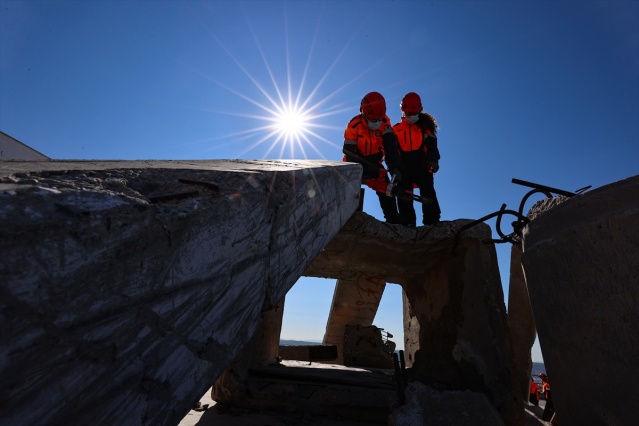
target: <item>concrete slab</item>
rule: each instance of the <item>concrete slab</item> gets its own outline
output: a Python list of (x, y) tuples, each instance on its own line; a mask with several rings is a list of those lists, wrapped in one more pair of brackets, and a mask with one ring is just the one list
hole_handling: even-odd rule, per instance
[(359, 202), (361, 166), (321, 160), (293, 161), (205, 160), (201, 161), (1, 161), (0, 168), (0, 400), (12, 403), (0, 405), (0, 424), (113, 424), (176, 425), (260, 327), (262, 314), (278, 303), (311, 262), (354, 212)]

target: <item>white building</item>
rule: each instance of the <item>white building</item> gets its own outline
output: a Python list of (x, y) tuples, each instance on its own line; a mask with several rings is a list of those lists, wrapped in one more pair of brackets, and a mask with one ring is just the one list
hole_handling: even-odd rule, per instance
[(0, 160), (20, 160), (35, 161), (50, 160), (50, 158), (44, 155), (19, 141), (1, 131), (0, 132)]

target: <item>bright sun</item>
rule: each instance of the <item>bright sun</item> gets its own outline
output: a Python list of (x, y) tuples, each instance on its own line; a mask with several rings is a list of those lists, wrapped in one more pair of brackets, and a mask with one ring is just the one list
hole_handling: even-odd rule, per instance
[(308, 132), (308, 126), (312, 118), (308, 113), (294, 107), (288, 106), (280, 109), (274, 116), (274, 122), (273, 126), (280, 136), (284, 138), (286, 141), (299, 140), (302, 136)]
[(278, 158), (308, 158), (310, 149), (317, 156), (324, 159), (324, 153), (317, 147), (320, 142), (330, 146), (332, 151), (340, 152), (341, 144), (337, 144), (319, 132), (320, 129), (334, 131), (342, 128), (325, 124), (325, 120), (329, 117), (350, 111), (351, 107), (337, 104), (329, 105), (329, 100), (346, 86), (341, 87), (322, 98), (316, 99), (319, 90), (333, 66), (331, 65), (317, 83), (307, 91), (303, 90), (307, 77), (311, 54), (309, 49), (309, 58), (300, 78), (299, 86), (294, 90), (288, 46), (288, 41), (286, 45), (286, 70), (285, 91), (283, 84), (279, 83), (257, 38), (254, 39), (272, 85), (272, 90), (268, 90), (256, 77), (249, 72), (249, 68), (240, 63), (229, 49), (214, 36), (218, 43), (262, 95), (263, 99), (248, 96), (218, 81), (213, 81), (223, 88), (252, 104), (262, 111), (257, 113), (234, 113), (230, 114), (257, 120), (266, 124), (247, 128), (224, 136), (238, 136), (245, 140), (252, 140), (252, 143), (244, 145), (244, 150), (238, 155), (241, 157), (263, 145), (264, 149), (259, 155), (263, 158), (270, 156), (272, 151), (279, 151)]

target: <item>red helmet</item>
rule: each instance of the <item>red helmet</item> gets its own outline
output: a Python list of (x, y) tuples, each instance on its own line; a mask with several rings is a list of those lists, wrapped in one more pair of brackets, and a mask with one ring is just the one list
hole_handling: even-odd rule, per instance
[(402, 111), (406, 114), (413, 114), (421, 112), (423, 109), (420, 96), (414, 92), (409, 92), (404, 96), (400, 105)]
[(544, 373), (540, 373), (538, 376), (538, 377), (543, 378), (547, 378), (547, 375)]
[(376, 92), (370, 92), (364, 96), (361, 102), (360, 111), (366, 118), (374, 120), (380, 120), (384, 118), (386, 114), (386, 103), (384, 97), (380, 93)]

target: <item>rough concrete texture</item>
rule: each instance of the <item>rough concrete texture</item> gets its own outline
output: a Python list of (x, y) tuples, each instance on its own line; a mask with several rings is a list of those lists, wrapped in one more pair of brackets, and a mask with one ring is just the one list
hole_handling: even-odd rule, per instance
[(387, 283), (362, 272), (352, 280), (346, 280), (338, 279), (336, 285), (327, 322), (326, 330), (323, 340), (323, 344), (337, 346), (338, 358), (332, 363), (343, 364), (343, 349), (346, 324), (359, 325), (367, 327), (372, 325)]
[[(386, 424), (390, 412), (397, 404), (397, 388), (390, 371), (348, 367), (332, 364), (311, 363), (303, 361), (283, 361), (279, 364), (254, 368), (249, 371), (245, 384), (248, 393), (230, 395), (222, 403), (214, 397), (219, 404), (227, 409), (236, 409), (304, 415), (309, 424), (323, 423), (323, 419), (346, 420), (371, 424)], [(305, 424), (300, 422), (292, 424)]]
[(318, 418), (348, 419), (354, 421), (365, 421), (371, 424), (386, 424), (389, 413), (397, 404), (397, 387), (388, 371), (370, 369), (352, 368), (337, 365), (313, 363), (301, 361), (282, 361), (281, 364), (251, 368), (244, 383), (248, 392), (225, 395), (223, 400), (213, 397), (216, 402), (222, 403), (227, 407), (231, 407), (254, 411), (277, 412), (305, 414), (309, 419)]
[(366, 327), (358, 325), (345, 325), (344, 338), (344, 355), (343, 364), (346, 366), (375, 368), (386, 369), (393, 369), (393, 354), (395, 349), (395, 345), (392, 341), (385, 345), (380, 328), (373, 326)]
[(273, 310), (304, 270), (358, 207), (361, 166), (327, 161), (217, 161), (58, 162), (0, 162), (0, 424), (115, 424), (176, 425), (257, 330), (263, 312)]
[(484, 393), (499, 412), (506, 424), (522, 424), (524, 398), (517, 390), (513, 357), (494, 245), (483, 241), (491, 239), (490, 227), (483, 223), (460, 233), (460, 228), (472, 221), (462, 219), (429, 227), (408, 228), (382, 223), (364, 213), (356, 212), (307, 269), (303, 275), (351, 280), (362, 272), (383, 281), (403, 285), (405, 305), (405, 338), (406, 364), (413, 378), (439, 389), (471, 390)]
[(639, 411), (633, 408), (639, 397), (639, 286), (639, 175), (592, 190), (566, 200), (544, 200), (533, 207), (537, 214), (524, 230), (522, 260), (541, 347), (554, 401), (558, 424), (565, 425), (603, 424), (608, 425), (639, 425)]
[(388, 424), (390, 426), (439, 426), (444, 425), (467, 426), (497, 426), (505, 424), (499, 414), (488, 400), (484, 394), (470, 391), (446, 391), (442, 392), (436, 391), (419, 382), (413, 382), (406, 389), (406, 403), (391, 413)]
[(522, 249), (513, 245), (511, 249), (508, 306), (508, 323), (510, 331), (514, 355), (518, 385), (518, 390), (523, 399), (527, 400), (529, 395), (532, 366), (531, 350), (536, 337), (536, 329), (532, 309), (521, 262)]

